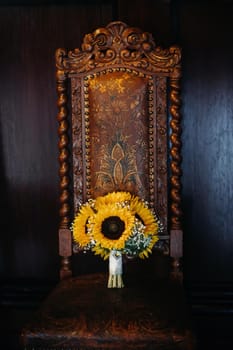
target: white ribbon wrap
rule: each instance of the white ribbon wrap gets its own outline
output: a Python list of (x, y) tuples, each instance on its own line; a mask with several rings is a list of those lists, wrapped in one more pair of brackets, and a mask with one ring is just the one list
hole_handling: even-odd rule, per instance
[(112, 250), (110, 253), (109, 260), (109, 274), (112, 275), (121, 275), (122, 273), (122, 254), (120, 252)]
[(121, 288), (125, 285), (123, 285), (122, 276), (122, 269), (123, 271), (122, 264), (122, 256), (121, 252), (113, 250), (110, 252), (109, 259), (109, 273), (108, 288)]

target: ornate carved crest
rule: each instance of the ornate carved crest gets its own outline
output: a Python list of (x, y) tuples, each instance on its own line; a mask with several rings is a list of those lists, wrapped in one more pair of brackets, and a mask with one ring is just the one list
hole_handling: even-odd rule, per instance
[(150, 33), (144, 32), (137, 28), (127, 26), (124, 22), (111, 22), (107, 27), (100, 28), (91, 33), (85, 35), (82, 45), (82, 49), (75, 49), (67, 53), (65, 49), (59, 49), (56, 54), (57, 67), (62, 70), (67, 71), (71, 74), (76, 73), (87, 72), (94, 69), (116, 65), (130, 66), (147, 71), (167, 74), (174, 77), (180, 74), (180, 69), (179, 64), (181, 57), (180, 49), (176, 46), (172, 46), (168, 49), (164, 49), (156, 45), (152, 36)]

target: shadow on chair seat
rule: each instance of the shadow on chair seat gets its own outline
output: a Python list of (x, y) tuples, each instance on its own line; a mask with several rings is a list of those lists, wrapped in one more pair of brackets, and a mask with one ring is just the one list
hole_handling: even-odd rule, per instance
[(157, 279), (140, 274), (137, 279), (125, 276), (125, 287), (121, 289), (107, 289), (107, 275), (103, 273), (97, 273), (73, 278), (62, 281), (48, 298), (29, 326), (23, 330), (22, 337), (26, 349), (119, 349), (123, 350), (130, 349), (193, 349), (193, 340), (187, 312), (187, 306), (182, 286), (178, 282), (165, 279)]

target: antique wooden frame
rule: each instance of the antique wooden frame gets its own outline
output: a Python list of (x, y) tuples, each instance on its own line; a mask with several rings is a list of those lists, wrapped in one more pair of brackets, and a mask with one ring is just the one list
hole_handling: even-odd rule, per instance
[[(164, 222), (165, 228), (165, 233), (160, 241), (161, 249), (173, 256), (175, 268), (179, 265), (179, 259), (182, 255), (181, 196), (181, 160), (180, 151), (181, 147), (180, 104), (181, 51), (179, 47), (175, 46), (164, 49), (156, 45), (151, 34), (144, 32), (137, 28), (128, 27), (124, 22), (113, 22), (104, 28), (99, 28), (92, 33), (85, 35), (81, 49), (76, 49), (68, 52), (64, 49), (57, 49), (56, 54), (58, 106), (59, 138), (60, 186), (60, 225), (59, 229), (60, 243), (60, 254), (62, 258), (61, 278), (71, 275), (70, 260), (72, 253), (72, 241), (70, 231), (71, 217), (72, 213), (71, 208), (72, 194), (74, 190), (74, 206), (76, 210), (83, 201), (90, 198), (91, 194), (88, 190), (90, 186), (90, 165), (88, 157), (89, 147), (88, 127), (89, 123), (88, 86), (91, 80), (103, 74), (110, 74), (118, 72), (124, 72), (148, 79), (148, 101), (150, 121), (149, 130), (154, 130), (156, 137), (152, 134), (149, 140), (150, 155), (149, 160), (149, 191), (148, 200), (151, 206), (156, 207), (158, 214), (169, 218), (169, 222)], [(77, 142), (73, 143), (73, 151), (76, 155), (74, 159), (74, 188), (70, 188), (71, 180), (69, 176), (70, 163), (69, 139), (74, 133), (78, 134)], [(68, 91), (71, 87), (72, 103), (72, 123), (74, 127), (70, 131), (69, 124), (69, 110)], [(163, 157), (164, 152), (168, 152), (169, 162), (169, 170)], [(167, 121), (170, 126), (170, 141), (167, 140)], [(155, 170), (153, 164), (154, 157), (156, 157), (158, 168), (154, 177)], [(170, 194), (169, 203), (163, 203), (169, 190)], [(169, 189), (166, 186), (166, 179), (169, 174)], [(169, 103), (168, 108), (165, 96), (168, 96)], [(154, 88), (159, 80), (159, 89)], [(162, 190), (158, 183), (164, 183)], [(150, 108), (154, 102), (155, 100), (157, 105)], [(84, 186), (87, 189), (83, 196), (83, 190)], [(80, 136), (84, 132), (85, 140)], [(72, 81), (69, 88), (68, 81)], [(156, 112), (156, 119), (153, 113)]]

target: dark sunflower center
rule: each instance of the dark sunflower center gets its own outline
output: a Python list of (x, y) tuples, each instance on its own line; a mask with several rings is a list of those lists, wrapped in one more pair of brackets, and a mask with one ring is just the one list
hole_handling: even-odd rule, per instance
[(117, 216), (111, 216), (107, 218), (102, 222), (102, 227), (101, 227), (103, 235), (106, 237), (110, 239), (115, 240), (119, 239), (125, 229), (125, 223)]

